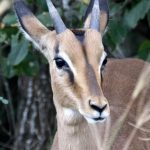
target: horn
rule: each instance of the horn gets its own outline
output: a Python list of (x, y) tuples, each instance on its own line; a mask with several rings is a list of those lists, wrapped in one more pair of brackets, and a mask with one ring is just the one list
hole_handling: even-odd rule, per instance
[(65, 31), (67, 29), (60, 16), (57, 10), (54, 6), (51, 0), (46, 0), (48, 8), (51, 18), (52, 18), (55, 29), (58, 34)]
[(90, 27), (91, 29), (95, 29), (99, 31), (100, 29), (100, 13), (99, 0), (94, 0), (93, 8), (92, 9), (91, 18)]

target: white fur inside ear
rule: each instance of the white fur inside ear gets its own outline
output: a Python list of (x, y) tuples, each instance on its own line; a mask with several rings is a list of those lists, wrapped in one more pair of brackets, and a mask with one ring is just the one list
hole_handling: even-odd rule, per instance
[[(31, 41), (35, 47), (36, 49), (40, 50), (41, 49), (39, 44), (37, 44), (37, 42), (35, 42), (36, 41), (31, 38), (31, 36), (21, 27), (20, 23), (19, 23), (19, 27), (21, 31), (27, 40)], [(19, 21), (18, 21), (19, 22)]]
[(41, 48), (43, 43), (42, 42), (42, 41), (38, 43), (24, 30), (20, 24), (18, 20), (19, 26), (19, 28), (27, 40), (31, 41), (36, 49), (40, 51), (45, 57), (48, 61), (50, 58), (50, 54), (48, 50), (44, 50)]

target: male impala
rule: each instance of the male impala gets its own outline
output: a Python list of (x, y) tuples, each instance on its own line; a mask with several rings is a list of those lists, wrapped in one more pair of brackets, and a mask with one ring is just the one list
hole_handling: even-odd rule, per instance
[[(44, 54), (48, 61), (50, 66), (51, 83), (53, 91), (53, 98), (57, 113), (57, 133), (56, 133), (52, 149), (55, 150), (101, 150), (109, 149), (112, 142), (112, 149), (117, 150), (125, 149), (138, 150), (150, 149), (150, 143), (148, 138), (150, 137), (148, 122), (150, 115), (148, 109), (147, 120), (145, 126), (137, 131), (134, 125), (138, 115), (142, 113), (143, 107), (145, 103), (148, 105), (145, 100), (149, 101), (149, 97), (148, 95), (139, 102), (139, 97), (133, 105), (128, 106), (128, 102), (132, 103), (131, 96), (139, 76), (145, 64), (143, 61), (135, 59), (130, 59), (118, 60), (108, 59), (104, 72), (103, 69), (106, 62), (106, 53), (103, 46), (102, 37), (106, 27), (108, 19), (108, 9), (107, 0), (91, 0), (90, 4), (87, 11), (83, 30), (73, 31), (67, 28), (60, 17), (57, 11), (50, 0), (46, 0), (49, 10), (50, 15), (54, 23), (55, 31), (51, 31), (44, 26), (39, 21), (30, 11), (22, 0), (15, 0), (14, 5), (17, 16), (22, 30), (27, 38), (32, 41), (37, 48)], [(119, 127), (110, 125), (109, 126), (110, 120), (113, 125), (126, 109), (128, 107), (132, 107), (130, 111), (128, 110), (128, 116), (125, 122), (121, 122), (122, 127), (113, 143), (111, 137)], [(133, 138), (130, 138), (134, 135), (137, 135)], [(149, 93), (145, 89), (145, 93)]]

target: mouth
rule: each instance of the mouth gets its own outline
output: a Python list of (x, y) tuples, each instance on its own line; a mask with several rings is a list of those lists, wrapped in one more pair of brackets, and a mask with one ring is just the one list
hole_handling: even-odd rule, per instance
[(108, 116), (100, 115), (98, 112), (93, 115), (88, 115), (84, 113), (84, 112), (80, 110), (80, 114), (85, 118), (87, 122), (93, 124), (97, 123), (101, 123), (106, 122), (104, 121), (108, 118), (106, 117)]
[(92, 124), (99, 123), (97, 122), (101, 123), (105, 121), (106, 119), (107, 118), (99, 117), (95, 118), (85, 117), (84, 115), (84, 117), (87, 121), (88, 123)]
[(98, 121), (103, 121), (107, 118), (100, 117), (96, 117), (98, 118), (93, 118), (93, 120)]

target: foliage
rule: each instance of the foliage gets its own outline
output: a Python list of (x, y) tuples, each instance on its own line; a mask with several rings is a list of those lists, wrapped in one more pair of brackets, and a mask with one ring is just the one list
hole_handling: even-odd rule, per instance
[[(117, 4), (113, 1), (110, 2), (110, 9), (111, 7), (110, 16), (110, 21), (108, 31), (105, 37), (105, 42), (115, 54), (118, 52), (117, 56), (122, 57), (131, 57), (129, 56), (144, 58), (139, 55), (144, 55), (141, 53), (146, 53), (147, 56), (150, 52), (150, 49), (145, 52), (144, 50), (139, 53), (138, 53), (141, 46), (145, 41), (149, 40), (149, 33), (148, 35), (150, 25), (149, 21), (150, 5), (150, 1), (144, 0), (138, 0), (134, 2), (126, 0), (125, 1), (117, 3)], [(135, 42), (133, 44), (132, 40), (133, 41)], [(149, 42), (145, 43), (148, 44), (148, 43)]]
[(8, 100), (3, 98), (4, 97), (0, 97), (0, 102), (1, 102), (6, 105), (8, 104)]
[[(135, 1), (128, 0), (109, 0), (110, 10), (110, 18), (107, 31), (104, 37), (104, 43), (115, 57), (121, 57), (119, 58), (128, 57), (137, 57), (146, 60), (150, 61), (150, 0), (133, 0)], [(5, 79), (10, 80), (14, 77), (19, 77), (23, 75), (30, 76), (35, 76), (39, 73), (39, 69), (42, 63), (46, 64), (45, 58), (44, 58), (35, 51), (33, 46), (25, 39), (18, 29), (17, 20), (12, 8), (0, 18), (0, 81), (1, 77)], [(89, 0), (84, 0), (80, 1), (70, 0), (68, 9), (63, 7), (61, 1), (53, 1), (55, 5), (58, 9), (64, 21), (68, 27), (73, 28), (79, 28), (83, 25), (82, 21), (82, 17), (84, 13), (87, 6)], [(45, 1), (41, 0), (28, 0), (28, 3), (33, 11), (41, 22), (48, 27), (52, 27), (52, 23), (50, 19)], [(9, 102), (4, 98), (0, 96), (0, 103), (5, 103)], [(2, 116), (2, 114), (5, 110), (0, 106), (0, 116)], [(4, 122), (7, 120), (0, 118), (0, 122)]]
[[(131, 56), (135, 56), (147, 59), (142, 55), (148, 55), (150, 50), (148, 49), (141, 48), (143, 44), (145, 47), (149, 47), (149, 35), (147, 31), (149, 30), (150, 19), (150, 1), (144, 0), (138, 0), (134, 2), (126, 0), (127, 1), (120, 2), (110, 1), (110, 22), (108, 26), (108, 31), (104, 38), (104, 42), (109, 48), (111, 50), (116, 54), (116, 56), (122, 57)], [(15, 15), (11, 9), (1, 20), (0, 41), (0, 59), (1, 69), (4, 76), (10, 78), (17, 75), (18, 76), (23, 74), (28, 75), (35, 75), (38, 73), (39, 67), (37, 56), (35, 56), (35, 52), (31, 51), (33, 49), (29, 43), (22, 36), (18, 30), (16, 24), (17, 24)], [(61, 6), (61, 3), (57, 1), (55, 3), (59, 10), (65, 21), (71, 28), (82, 27), (82, 17), (84, 13), (88, 1), (80, 2), (71, 1), (69, 9), (64, 10)], [(30, 6), (36, 10), (37, 17), (48, 27), (52, 26), (45, 2), (38, 0), (37, 2), (29, 1)], [(132, 42), (134, 39), (134, 46), (130, 45)], [(127, 51), (124, 49), (130, 49)], [(123, 54), (121, 56), (119, 52)]]

